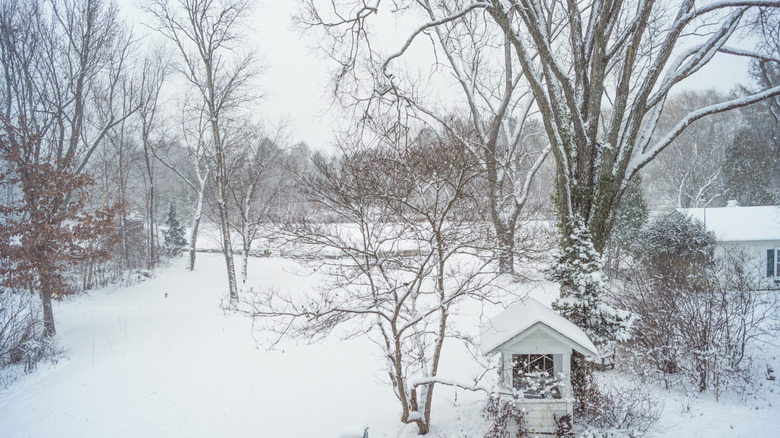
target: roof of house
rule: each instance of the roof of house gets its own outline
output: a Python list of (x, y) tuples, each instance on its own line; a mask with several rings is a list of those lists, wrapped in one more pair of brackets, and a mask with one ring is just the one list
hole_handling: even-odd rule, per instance
[(571, 342), (574, 349), (586, 355), (596, 356), (598, 351), (583, 330), (534, 298), (529, 297), (509, 307), (482, 325), (480, 333), (481, 349), (484, 354), (489, 354), (498, 350), (504, 345), (538, 324), (542, 324), (557, 333)]
[(744, 207), (734, 206), (736, 207), (679, 209), (682, 213), (699, 220), (705, 224), (707, 230), (715, 233), (717, 239), (723, 242), (756, 241), (775, 241), (780, 240), (780, 206), (764, 206)]

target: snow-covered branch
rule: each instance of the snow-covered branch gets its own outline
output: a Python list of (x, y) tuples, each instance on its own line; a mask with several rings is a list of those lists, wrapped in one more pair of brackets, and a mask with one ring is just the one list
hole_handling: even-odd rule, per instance
[(510, 390), (501, 386), (492, 386), (484, 384), (460, 382), (453, 379), (436, 376), (437, 377), (423, 377), (411, 379), (409, 381), (410, 387), (416, 390), (416, 387), (434, 384), (439, 384), (458, 388), (475, 392), (483, 392), (489, 395), (492, 394), (496, 394), (513, 395), (513, 391)]
[(780, 63), (780, 58), (755, 51), (742, 48), (734, 47), (729, 47), (723, 46), (719, 48), (720, 52), (732, 55), (750, 58), (768, 62)]
[(643, 150), (636, 150), (628, 165), (629, 173), (632, 173), (646, 164), (656, 156), (675, 139), (693, 122), (709, 115), (726, 111), (750, 105), (768, 98), (780, 95), (780, 85), (760, 92), (708, 106), (691, 112), (676, 124), (670, 131), (651, 146)]
[(468, 5), (461, 10), (454, 13), (448, 16), (428, 22), (418, 27), (407, 39), (403, 46), (396, 52), (388, 56), (382, 64), (381, 70), (388, 78), (393, 76), (387, 72), (387, 67), (391, 61), (403, 55), (413, 42), (418, 35), (431, 28), (459, 19), (473, 10), (479, 8), (483, 8), (487, 6), (483, 1), (477, 1)]

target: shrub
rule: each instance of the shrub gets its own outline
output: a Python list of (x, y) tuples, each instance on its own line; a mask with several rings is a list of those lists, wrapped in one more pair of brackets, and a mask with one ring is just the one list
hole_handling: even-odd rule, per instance
[(597, 385), (592, 373), (588, 373), (584, 392), (577, 401), (575, 412), (578, 422), (582, 425), (581, 432), (576, 436), (601, 437), (607, 438), (638, 437), (643, 436), (653, 427), (660, 417), (663, 405), (645, 387), (637, 384), (627, 385), (617, 385), (613, 383)]
[(40, 303), (35, 295), (26, 293), (6, 291), (0, 294), (0, 368), (13, 364), (23, 364), (26, 372), (32, 370), (38, 362), (52, 353), (51, 339), (44, 336), (43, 322)]
[(638, 258), (644, 269), (644, 273), (655, 279), (665, 283), (671, 282), (689, 284), (695, 281), (707, 267), (712, 266), (714, 259), (714, 251), (717, 241), (715, 235), (711, 232), (707, 232), (702, 223), (675, 211), (670, 215), (653, 220), (640, 235), (642, 250)]
[(653, 222), (643, 236), (646, 250), (618, 298), (620, 305), (631, 310), (639, 316), (632, 338), (624, 345), (642, 374), (663, 380), (667, 387), (678, 382), (693, 384), (701, 391), (712, 389), (717, 397), (721, 391), (729, 387), (742, 386), (750, 379), (750, 361), (747, 348), (764, 330), (765, 322), (772, 314), (776, 300), (761, 291), (746, 266), (745, 258), (730, 254), (718, 259), (714, 257), (715, 238), (702, 225), (683, 216), (676, 214)]
[[(498, 394), (491, 394), (485, 407), (483, 413), (484, 417), (492, 422), (490, 428), (485, 435), (485, 438), (506, 438), (512, 436), (520, 438), (528, 436), (528, 432), (525, 426), (524, 411), (517, 407), (517, 397), (507, 396), (503, 398)], [(514, 435), (510, 434), (514, 429)]]

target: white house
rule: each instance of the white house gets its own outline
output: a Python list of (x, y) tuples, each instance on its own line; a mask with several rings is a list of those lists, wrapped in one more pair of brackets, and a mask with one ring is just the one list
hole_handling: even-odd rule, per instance
[[(597, 349), (585, 333), (578, 327), (535, 299), (529, 297), (511, 306), (481, 326), (481, 349), (484, 355), (499, 353), (501, 384), (507, 391), (518, 390), (524, 394), (517, 402), (518, 407), (525, 410), (525, 426), (531, 433), (554, 434), (556, 430), (555, 419), (572, 413), (574, 403), (570, 378), (570, 359), (573, 350), (588, 356), (597, 356)], [(550, 386), (552, 378), (557, 380)]]
[(754, 271), (760, 280), (762, 286), (769, 288), (780, 288), (780, 206), (760, 206), (748, 207), (732, 206), (734, 207), (711, 208), (679, 209), (683, 213), (703, 222), (707, 230), (713, 232), (718, 240), (720, 247), (716, 253), (723, 255), (726, 251), (733, 252), (741, 252), (752, 262)]

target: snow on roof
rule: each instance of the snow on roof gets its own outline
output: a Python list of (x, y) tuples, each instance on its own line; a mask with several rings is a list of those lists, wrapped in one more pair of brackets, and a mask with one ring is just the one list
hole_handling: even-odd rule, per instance
[(598, 351), (583, 330), (534, 298), (529, 297), (509, 307), (481, 326), (480, 334), (481, 348), (483, 354), (489, 354), (495, 351), (518, 335), (540, 323), (548, 327), (569, 340), (578, 347), (577, 350), (584, 354), (596, 356)]
[(679, 209), (680, 212), (703, 222), (707, 230), (714, 232), (718, 240), (723, 242), (746, 241), (757, 241), (780, 240), (780, 206), (765, 206), (743, 207), (737, 207)]

